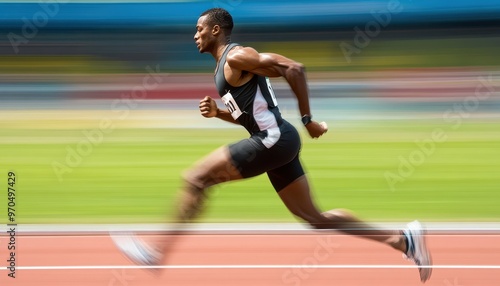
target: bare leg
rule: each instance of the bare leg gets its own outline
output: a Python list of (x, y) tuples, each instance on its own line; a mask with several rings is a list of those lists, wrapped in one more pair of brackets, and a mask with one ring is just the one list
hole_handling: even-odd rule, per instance
[(215, 150), (207, 156), (199, 161), (189, 170), (183, 175), (183, 185), (180, 191), (180, 197), (177, 203), (177, 208), (175, 216), (175, 222), (178, 227), (174, 230), (168, 231), (159, 243), (160, 247), (160, 251), (163, 255), (167, 253), (169, 249), (173, 246), (177, 237), (185, 232), (183, 226), (197, 217), (203, 210), (204, 203), (207, 197), (206, 189), (217, 184), (229, 181), (241, 179), (242, 177), (238, 170), (232, 163), (229, 151), (226, 145)]
[(238, 170), (232, 163), (229, 151), (226, 145), (215, 150), (207, 156), (198, 162), (188, 171), (183, 176), (184, 183), (182, 189), (180, 190), (181, 196), (179, 207), (177, 211), (176, 218), (178, 223), (188, 222), (199, 215), (206, 197), (206, 189), (217, 184), (229, 181), (241, 179), (242, 177)]
[(312, 226), (318, 229), (337, 229), (343, 232), (372, 240), (386, 244), (399, 251), (406, 252), (406, 241), (404, 237), (399, 231), (393, 230), (386, 230), (378, 229), (362, 221), (346, 210), (340, 209), (336, 209), (321, 213), (313, 203), (307, 178), (304, 174), (278, 193), (280, 197), (286, 206), (293, 214), (309, 223)]

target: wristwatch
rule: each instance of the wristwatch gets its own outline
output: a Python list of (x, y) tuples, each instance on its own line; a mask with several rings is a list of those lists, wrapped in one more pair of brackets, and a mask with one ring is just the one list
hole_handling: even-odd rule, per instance
[(302, 116), (301, 120), (304, 126), (305, 126), (311, 122), (312, 120), (312, 116), (310, 115), (306, 114)]

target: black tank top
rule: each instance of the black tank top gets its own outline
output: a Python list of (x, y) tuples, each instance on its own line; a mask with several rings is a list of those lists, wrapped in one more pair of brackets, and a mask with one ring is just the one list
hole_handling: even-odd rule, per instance
[(224, 67), (228, 52), (239, 44), (231, 43), (226, 49), (218, 63), (214, 78), (218, 92), (221, 97), (224, 104), (235, 120), (245, 127), (250, 134), (253, 134), (262, 131), (268, 131), (269, 134), (275, 133), (276, 129), (278, 129), (282, 122), (282, 118), (278, 107), (275, 95), (268, 78), (258, 75), (254, 75), (251, 80), (239, 87), (232, 87), (226, 80), (224, 74)]

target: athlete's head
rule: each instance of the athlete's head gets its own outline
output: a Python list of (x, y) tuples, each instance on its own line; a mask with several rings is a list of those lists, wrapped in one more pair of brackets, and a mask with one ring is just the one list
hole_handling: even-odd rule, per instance
[(211, 50), (216, 41), (221, 39), (227, 42), (231, 34), (233, 26), (233, 22), (232, 17), (227, 11), (221, 8), (212, 8), (202, 13), (199, 18), (196, 27), (197, 31), (195, 35), (194, 34), (194, 39), (200, 52), (201, 53), (206, 52)]

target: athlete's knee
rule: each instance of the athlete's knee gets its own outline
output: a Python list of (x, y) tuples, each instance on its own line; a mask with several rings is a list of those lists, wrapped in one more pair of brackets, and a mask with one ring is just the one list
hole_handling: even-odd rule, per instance
[(236, 177), (235, 171), (234, 171), (228, 166), (227, 170), (221, 169), (213, 168), (209, 166), (196, 166), (184, 172), (182, 176), (185, 183), (193, 187), (198, 189), (203, 190), (217, 184), (223, 183), (231, 180)]
[(190, 169), (183, 172), (182, 175), (183, 184), (184, 184), (186, 189), (187, 187), (188, 189), (201, 191), (206, 188), (206, 185), (205, 180), (198, 170), (194, 169)]
[(206, 169), (199, 166), (195, 166), (188, 170), (183, 173), (182, 176), (185, 185), (186, 185), (190, 188), (200, 190), (204, 190), (214, 185), (223, 182), (220, 180), (218, 180), (217, 175), (214, 171), (208, 171), (211, 169)]

